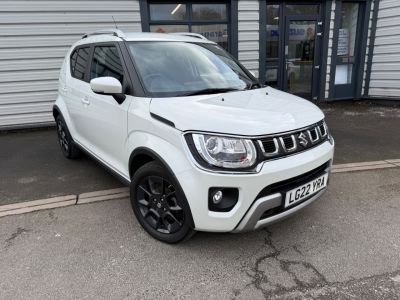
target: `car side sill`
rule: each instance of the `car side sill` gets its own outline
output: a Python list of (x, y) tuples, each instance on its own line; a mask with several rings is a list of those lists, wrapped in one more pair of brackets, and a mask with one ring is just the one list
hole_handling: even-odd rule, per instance
[(90, 157), (109, 172), (121, 182), (125, 185), (128, 186), (130, 185), (130, 180), (125, 177), (125, 176), (121, 174), (99, 158), (93, 153), (77, 142), (75, 140), (74, 143), (79, 149)]

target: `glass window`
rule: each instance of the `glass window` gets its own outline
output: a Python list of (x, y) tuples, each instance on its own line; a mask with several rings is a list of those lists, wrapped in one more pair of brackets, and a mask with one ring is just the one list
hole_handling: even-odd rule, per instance
[(307, 5), (303, 4), (298, 4), (300, 5), (295, 4), (291, 5), (287, 4), (286, 6), (286, 10), (287, 14), (294, 15), (302, 14), (305, 15), (310, 15), (319, 14), (319, 4), (311, 4)]
[(192, 7), (192, 14), (193, 20), (213, 20), (222, 21), (227, 19), (226, 5), (224, 4), (193, 4)]
[(267, 33), (267, 40), (266, 55), (267, 59), (274, 58), (278, 58), (279, 56), (279, 5), (267, 5), (267, 23), (266, 27)]
[(269, 86), (273, 87), (277, 87), (278, 85), (278, 69), (277, 67), (269, 68), (267, 66), (266, 75), (266, 84)]
[(85, 47), (84, 48), (80, 48), (74, 51), (74, 52), (71, 57), (71, 73), (73, 77), (82, 80), (84, 80), (86, 67), (87, 65), (90, 47)]
[(221, 56), (216, 54), (200, 44), (177, 42), (130, 42), (129, 47), (130, 51), (135, 60), (140, 75), (147, 90), (159, 97), (166, 96), (181, 96), (190, 93), (207, 89), (244, 89), (248, 84), (247, 80), (234, 71), (231, 67)]
[(185, 2), (185, 4), (178, 3), (172, 4), (149, 3), (150, 19), (149, 23), (151, 32), (167, 33), (180, 32), (190, 32), (199, 33), (205, 36), (206, 38), (216, 42), (225, 49), (229, 50), (228, 17), (228, 8), (227, 4), (221, 3), (216, 4), (214, 3), (204, 4)]
[(177, 4), (150, 4), (150, 16), (151, 20), (158, 21), (156, 20), (166, 21), (181, 20), (185, 20), (187, 19), (186, 6), (185, 4), (175, 3)]
[(355, 45), (357, 33), (358, 16), (359, 8), (359, 3), (353, 3), (343, 2), (342, 7), (341, 21), (340, 26), (338, 40), (338, 46), (337, 55), (342, 56), (353, 57), (354, 55)]
[(123, 80), (123, 69), (117, 48), (114, 46), (99, 46), (95, 47), (91, 69), (91, 79), (99, 77), (103, 77), (107, 76), (117, 78), (122, 84)]
[(350, 84), (352, 81), (352, 69), (353, 65), (351, 64), (346, 64), (344, 65), (337, 65), (336, 67), (335, 84), (339, 85), (340, 84)]
[(151, 32), (164, 33), (185, 32), (188, 32), (189, 30), (189, 26), (187, 25), (152, 25), (150, 26), (150, 30)]
[(353, 65), (356, 60), (357, 53), (356, 48), (357, 32), (359, 17), (359, 8), (360, 4), (356, 2), (343, 2), (342, 5), (340, 22), (338, 35), (337, 52), (337, 62), (335, 78), (335, 84), (338, 85), (351, 84), (353, 76)]
[(227, 24), (212, 24), (208, 25), (192, 25), (192, 32), (201, 34), (202, 35), (208, 39), (217, 43), (224, 48), (227, 49), (228, 45), (228, 33)]

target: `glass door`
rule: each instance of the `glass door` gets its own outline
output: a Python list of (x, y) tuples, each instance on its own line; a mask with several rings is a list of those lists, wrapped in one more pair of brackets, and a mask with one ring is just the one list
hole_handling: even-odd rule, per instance
[(313, 98), (313, 84), (315, 64), (315, 58), (317, 39), (316, 40), (317, 20), (303, 20), (300, 18), (286, 18), (286, 25), (285, 54), (284, 86), (284, 90), (288, 92), (310, 100)]
[(353, 98), (356, 94), (356, 82), (359, 65), (360, 32), (362, 32), (362, 15), (361, 11), (362, 8), (359, 2), (342, 2), (340, 11), (341, 11), (339, 27), (336, 54), (335, 84), (333, 97), (338, 99), (343, 98)]
[(269, 85), (310, 100), (316, 101), (318, 94), (319, 61), (320, 59), (320, 41), (322, 36), (321, 7), (320, 3), (280, 3), (268, 3), (266, 7), (266, 62), (265, 83)]

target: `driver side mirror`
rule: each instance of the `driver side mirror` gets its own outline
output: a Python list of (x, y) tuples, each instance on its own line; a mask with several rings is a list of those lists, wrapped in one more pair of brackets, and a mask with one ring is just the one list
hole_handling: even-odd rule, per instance
[(116, 101), (120, 104), (124, 101), (126, 97), (122, 92), (122, 86), (120, 82), (120, 81), (115, 78), (111, 77), (99, 77), (91, 80), (90, 83), (91, 88), (94, 93), (105, 95), (109, 95), (113, 96)]

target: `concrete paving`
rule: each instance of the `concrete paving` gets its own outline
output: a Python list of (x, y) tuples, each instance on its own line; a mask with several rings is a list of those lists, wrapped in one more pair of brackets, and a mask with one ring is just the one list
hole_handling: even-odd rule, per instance
[[(120, 187), (123, 185), (113, 177), (107, 171), (85, 156), (78, 160), (67, 160), (62, 155), (56, 139), (56, 133), (54, 129), (47, 130), (0, 134), (0, 205), (64, 195), (77, 194)], [(400, 108), (384, 107), (362, 103), (336, 103), (330, 104), (324, 104), (320, 106), (325, 112), (327, 121), (336, 141), (335, 164), (400, 158), (400, 135), (397, 131), (400, 127)]]
[(160, 243), (149, 237), (141, 228), (133, 216), (128, 199), (116, 200), (75, 206), (0, 218), (0, 299), (166, 299), (174, 298), (209, 299), (400, 299), (400, 168), (380, 170), (333, 174), (329, 190), (321, 199), (290, 218), (260, 231), (243, 234), (221, 234), (199, 233), (186, 243), (171, 246)]

